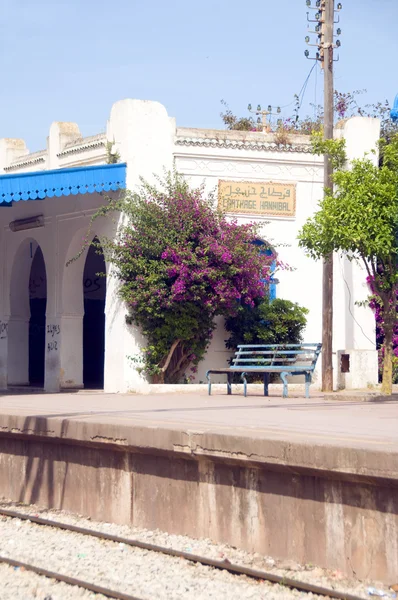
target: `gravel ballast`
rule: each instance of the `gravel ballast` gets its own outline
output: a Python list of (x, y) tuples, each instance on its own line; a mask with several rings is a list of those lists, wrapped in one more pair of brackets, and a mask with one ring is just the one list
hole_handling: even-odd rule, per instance
[[(223, 599), (276, 599), (311, 598), (315, 599), (320, 597), (263, 581), (259, 582), (244, 576), (239, 576), (177, 558), (79, 534), (42, 526), (18, 519), (0, 516), (0, 555), (15, 559), (145, 599), (187, 599), (204, 600), (208, 598)], [(233, 563), (269, 572), (337, 590), (368, 599), (367, 587), (374, 586), (387, 592), (387, 588), (373, 581), (361, 582), (345, 578), (338, 571), (329, 571), (308, 565), (302, 566), (290, 561), (276, 561), (272, 558), (244, 552), (226, 545), (215, 544), (208, 540), (197, 540), (191, 538), (107, 523), (100, 523), (61, 511), (42, 510), (34, 506), (26, 506), (4, 501), (0, 507), (115, 535), (167, 547), (218, 560), (227, 560)], [(101, 599), (105, 597), (4, 565), (0, 565), (1, 600), (27, 600), (33, 598), (40, 600), (63, 600), (75, 598)]]
[(94, 594), (84, 589), (68, 585), (62, 582), (37, 575), (37, 574), (12, 567), (5, 564), (0, 564), (0, 596), (1, 600), (52, 600), (60, 599), (65, 600), (108, 600), (105, 596), (98, 594)]

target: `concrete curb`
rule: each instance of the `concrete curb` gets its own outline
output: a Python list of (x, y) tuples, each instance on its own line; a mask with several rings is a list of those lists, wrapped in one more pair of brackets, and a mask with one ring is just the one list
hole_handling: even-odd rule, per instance
[(371, 392), (367, 391), (345, 391), (341, 392), (337, 392), (324, 394), (323, 399), (326, 401), (353, 402), (381, 402), (398, 401), (398, 394), (394, 393), (390, 396), (383, 395), (379, 392), (375, 391)]

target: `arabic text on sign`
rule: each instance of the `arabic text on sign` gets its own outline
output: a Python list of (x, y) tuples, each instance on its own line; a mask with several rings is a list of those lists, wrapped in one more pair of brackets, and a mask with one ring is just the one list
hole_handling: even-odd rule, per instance
[(269, 214), (285, 216), (295, 216), (295, 185), (291, 184), (270, 183), (219, 181), (219, 207), (226, 212), (246, 212), (256, 214)]

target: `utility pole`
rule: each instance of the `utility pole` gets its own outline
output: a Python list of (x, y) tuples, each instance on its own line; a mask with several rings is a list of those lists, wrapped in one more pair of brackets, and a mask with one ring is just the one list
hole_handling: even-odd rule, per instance
[[(323, 258), (323, 291), (322, 350), (322, 390), (328, 392), (333, 390), (333, 366), (332, 362), (333, 344), (333, 253)], [(333, 95), (334, 91), (333, 80), (333, 33), (334, 11), (334, 0), (324, 0), (324, 41), (323, 45), (324, 59), (324, 139), (333, 139), (333, 121), (334, 117), (333, 102)], [(324, 187), (332, 190), (333, 186), (331, 177), (332, 173), (332, 168), (329, 156), (325, 154), (324, 161)]]
[[(333, 65), (334, 61), (333, 54), (334, 48), (340, 46), (339, 39), (334, 45), (334, 15), (335, 11), (334, 0), (316, 0), (316, 7), (318, 11), (315, 15), (315, 20), (307, 19), (308, 21), (317, 23), (315, 30), (319, 42), (315, 44), (318, 48), (315, 60), (319, 60), (324, 71), (324, 140), (333, 139), (334, 102)], [(333, 252), (324, 257), (323, 264), (322, 320), (322, 391), (333, 391), (333, 364), (332, 360), (333, 354)], [(324, 187), (333, 191), (332, 172), (333, 171), (329, 155), (324, 155)], [(307, 0), (306, 5), (311, 8), (311, 0)], [(336, 10), (341, 10), (342, 6), (339, 2)], [(305, 56), (309, 59), (309, 51), (306, 49)], [(337, 34), (342, 33), (339, 28)], [(309, 42), (308, 35), (305, 42)]]

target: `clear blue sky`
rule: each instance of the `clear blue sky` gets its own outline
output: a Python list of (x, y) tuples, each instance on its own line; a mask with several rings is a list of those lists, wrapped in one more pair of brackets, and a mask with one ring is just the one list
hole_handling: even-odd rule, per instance
[[(0, 44), (1, 52), (0, 137), (23, 137), (32, 151), (44, 148), (51, 121), (76, 121), (85, 136), (103, 131), (113, 102), (128, 97), (161, 101), (180, 126), (222, 128), (220, 99), (224, 98), (236, 114), (246, 114), (246, 104), (286, 105), (300, 89), (313, 63), (305, 59), (306, 11), (305, 0), (296, 0), (247, 2), (240, 0), (0, 0)], [(389, 99), (391, 104), (398, 90), (398, 0), (342, 0), (340, 61), (336, 65), (336, 88), (343, 91), (366, 88), (368, 92), (363, 102)], [(322, 76), (319, 71), (316, 79), (314, 72), (308, 85), (304, 104), (322, 100)]]

